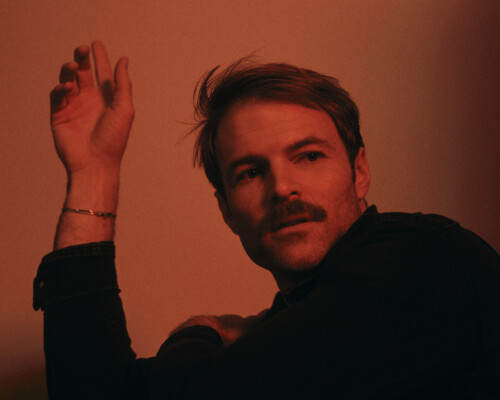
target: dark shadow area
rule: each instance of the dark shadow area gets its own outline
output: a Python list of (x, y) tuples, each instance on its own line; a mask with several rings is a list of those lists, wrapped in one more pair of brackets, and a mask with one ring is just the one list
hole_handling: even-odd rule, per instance
[(500, 218), (500, 209), (497, 204), (500, 193), (498, 182), (500, 139), (497, 128), (500, 124), (500, 73), (500, 26), (498, 22), (500, 15), (500, 2), (493, 0), (481, 2), (479, 8), (476, 3), (465, 1), (451, 9), (453, 23), (442, 48), (440, 64), (441, 75), (438, 82), (440, 98), (444, 101), (452, 103), (456, 111), (454, 115), (443, 116), (443, 118), (454, 118), (456, 127), (455, 140), (462, 148), (460, 164), (462, 168), (456, 171), (462, 190), (462, 198), (455, 200), (463, 203), (470, 221), (477, 221), (483, 227), (482, 236), (498, 251), (500, 244), (498, 222)]
[(37, 371), (27, 371), (9, 379), (0, 381), (0, 400), (48, 400), (48, 396), (46, 386), (45, 373), (42, 369)]

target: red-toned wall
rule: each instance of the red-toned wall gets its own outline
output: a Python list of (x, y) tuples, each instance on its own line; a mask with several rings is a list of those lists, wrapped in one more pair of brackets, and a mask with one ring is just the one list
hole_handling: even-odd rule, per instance
[(31, 309), (31, 285), (40, 257), (50, 251), (57, 218), (64, 197), (65, 174), (54, 152), (48, 121), (48, 93), (57, 80), (60, 64), (70, 59), (74, 46), (99, 38), (107, 45), (112, 60), (128, 54), (134, 87), (136, 118), (123, 166), (121, 196), (116, 238), (119, 281), (134, 349), (141, 356), (152, 356), (171, 329), (192, 314), (254, 313), (268, 306), (276, 287), (270, 275), (252, 264), (220, 217), (212, 191), (201, 172), (191, 167), (192, 138), (179, 143), (192, 121), (192, 91), (199, 77), (210, 68), (256, 51), (263, 61), (286, 61), (336, 76), (358, 103), (373, 177), (369, 201), (386, 210), (437, 212), (458, 220), (500, 249), (499, 216), (499, 40), (499, 1), (376, 1), (290, 0), (148, 1), (4, 1), (0, 8), (0, 155), (1, 159), (0, 360), (0, 399), (44, 398), (42, 316)]

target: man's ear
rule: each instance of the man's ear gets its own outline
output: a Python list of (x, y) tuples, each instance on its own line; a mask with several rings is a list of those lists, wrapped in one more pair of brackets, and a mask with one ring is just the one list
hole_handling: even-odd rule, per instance
[(236, 225), (234, 221), (226, 200), (224, 196), (218, 191), (217, 190), (214, 194), (217, 199), (219, 208), (222, 214), (223, 218), (225, 222), (234, 234), (238, 235), (238, 231)]
[(358, 200), (364, 200), (369, 190), (370, 184), (370, 175), (368, 163), (364, 147), (360, 147), (360, 148), (355, 160), (355, 172), (356, 174), (355, 187)]

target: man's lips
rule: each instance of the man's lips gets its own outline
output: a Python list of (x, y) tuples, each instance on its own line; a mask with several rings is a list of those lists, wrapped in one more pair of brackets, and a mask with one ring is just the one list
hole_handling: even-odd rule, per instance
[(300, 217), (294, 216), (296, 217), (287, 218), (283, 219), (272, 224), (271, 229), (272, 232), (275, 232), (283, 228), (284, 228), (300, 224), (302, 223), (311, 221), (311, 218), (307, 217)]

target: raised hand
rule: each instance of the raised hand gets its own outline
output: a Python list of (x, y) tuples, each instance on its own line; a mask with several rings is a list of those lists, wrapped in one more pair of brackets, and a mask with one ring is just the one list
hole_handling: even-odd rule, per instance
[[(128, 59), (124, 57), (120, 58), (113, 73), (106, 51), (102, 43), (94, 42), (92, 46), (96, 77), (95, 83), (90, 58), (90, 50), (88, 46), (81, 46), (75, 49), (74, 61), (64, 64), (61, 69), (59, 83), (51, 92), (51, 125), (57, 152), (67, 170), (68, 178), (67, 192), (64, 207), (75, 209), (96, 210), (116, 214), (119, 192), (120, 163), (125, 150), (134, 114), (130, 79), (127, 70)], [(114, 219), (63, 212), (60, 217), (54, 242), (54, 249), (85, 243), (114, 240)]]
[(57, 152), (69, 175), (89, 171), (105, 171), (118, 169), (125, 149), (134, 115), (132, 99), (131, 82), (127, 71), (128, 59), (124, 57), (120, 58), (115, 67), (114, 76), (104, 45), (95, 41), (92, 45), (97, 81), (95, 85), (90, 59), (90, 50), (88, 46), (81, 46), (75, 49), (73, 62), (65, 63), (61, 69), (59, 83), (50, 93), (51, 107), (51, 126)]

